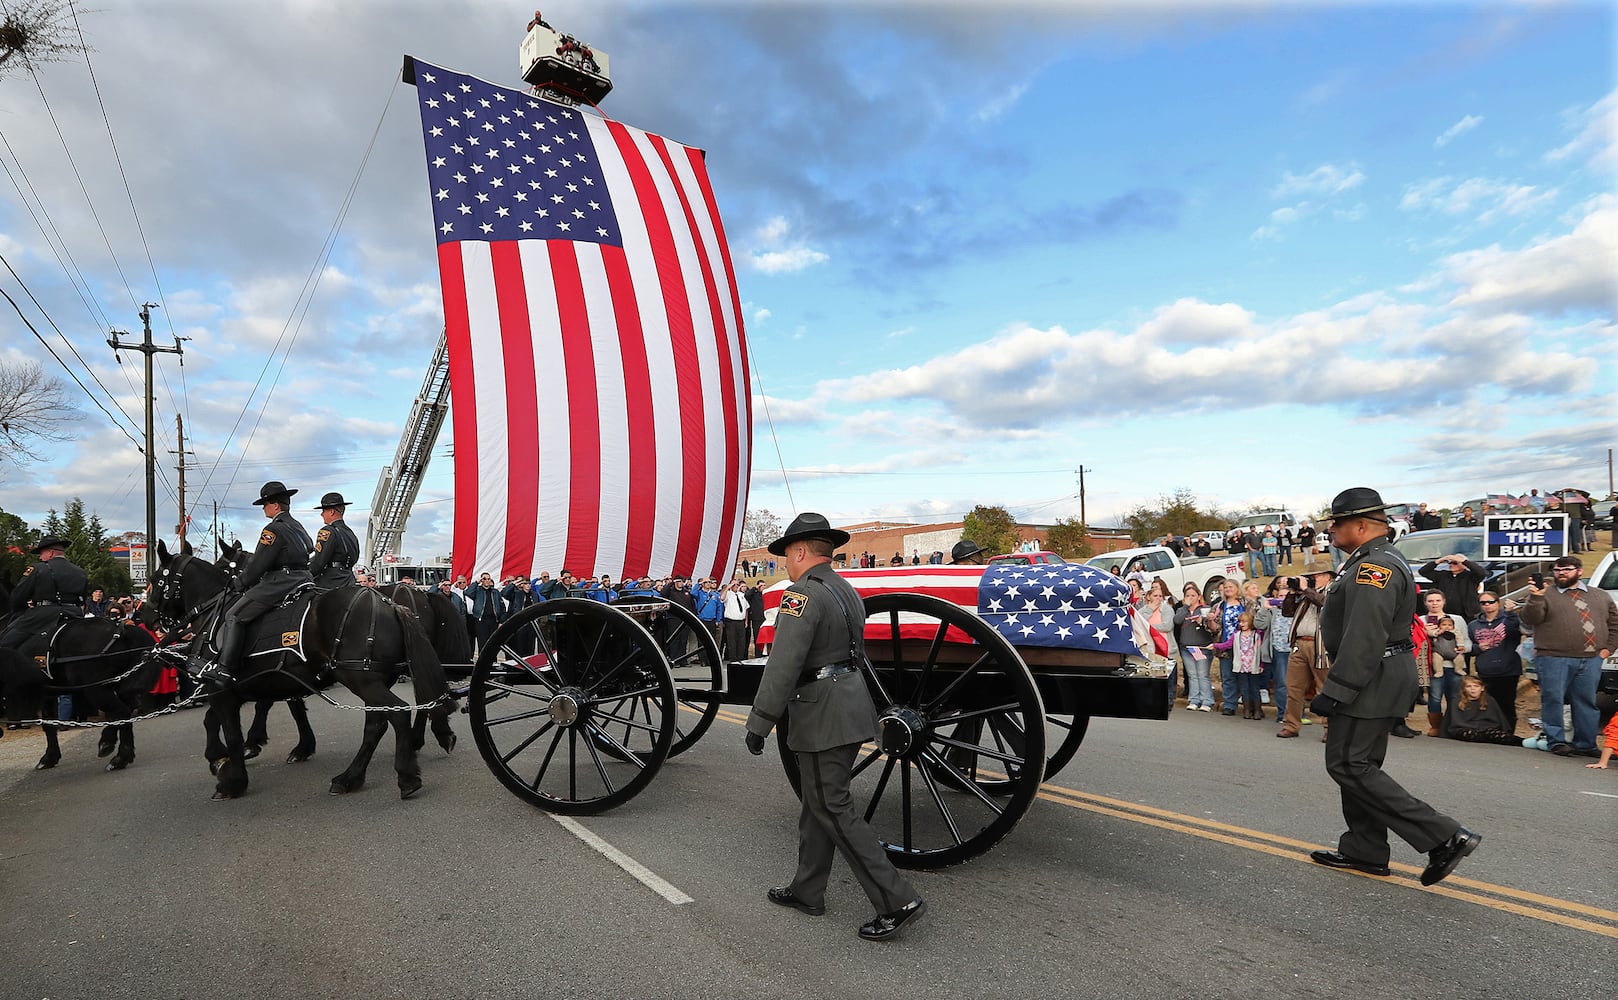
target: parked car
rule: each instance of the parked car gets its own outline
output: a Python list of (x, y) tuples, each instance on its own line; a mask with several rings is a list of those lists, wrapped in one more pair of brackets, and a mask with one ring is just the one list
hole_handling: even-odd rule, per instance
[[(1618, 650), (1614, 650), (1603, 664), (1597, 695), (1597, 703), (1603, 727), (1618, 709)], [(1589, 585), (1604, 590), (1618, 602), (1618, 553), (1608, 552), (1596, 565), (1588, 577)]]
[(1193, 543), (1198, 539), (1206, 540), (1212, 551), (1220, 551), (1225, 549), (1226, 532), (1214, 530), (1212, 531), (1202, 531), (1194, 532), (1189, 536), (1188, 541)]
[(1614, 526), (1614, 509), (1618, 502), (1613, 500), (1592, 501), (1589, 512), (1590, 518), (1588, 523), (1590, 527), (1599, 530), (1611, 530)]
[(1232, 555), (1182, 559), (1163, 546), (1147, 546), (1110, 552), (1091, 558), (1086, 565), (1103, 570), (1118, 566), (1123, 577), (1139, 570), (1150, 578), (1162, 577), (1177, 600), (1187, 581), (1195, 583), (1207, 595), (1225, 579), (1243, 580), (1246, 576), (1241, 557)]
[(1057, 553), (1048, 551), (1031, 552), (996, 555), (989, 560), (990, 565), (1008, 564), (1017, 565), (1048, 564), (1065, 564), (1066, 560)]

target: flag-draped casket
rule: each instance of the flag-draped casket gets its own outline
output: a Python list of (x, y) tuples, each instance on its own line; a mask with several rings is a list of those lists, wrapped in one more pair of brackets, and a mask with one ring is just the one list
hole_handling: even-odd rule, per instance
[(454, 573), (528, 576), (565, 568), (580, 576), (726, 575), (736, 558), (745, 508), (752, 438), (746, 350), (732, 264), (702, 151), (606, 118), (416, 60), (406, 60), (407, 81), (417, 84), (443, 293), (455, 448)]
[[(918, 593), (948, 601), (980, 616), (1015, 646), (1089, 650), (1144, 657), (1153, 651), (1149, 628), (1128, 605), (1129, 589), (1126, 581), (1082, 564), (1006, 565), (988, 567), (923, 565), (841, 571), (862, 597), (894, 593)], [(782, 581), (765, 590), (765, 623), (757, 637), (760, 644), (772, 643), (775, 617), (783, 594), (792, 584)], [(919, 615), (910, 620), (900, 615), (900, 636), (907, 639), (932, 639), (938, 621)], [(885, 624), (872, 623), (867, 626), (868, 638), (886, 634)], [(951, 628), (945, 640), (968, 642), (969, 637)]]

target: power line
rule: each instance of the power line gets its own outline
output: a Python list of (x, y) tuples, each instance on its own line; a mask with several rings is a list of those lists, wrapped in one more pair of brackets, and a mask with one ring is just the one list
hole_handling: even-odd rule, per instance
[[(123, 167), (109, 117), (90, 58), (90, 48), (86, 42), (78, 19), (76, 7), (70, 2), (69, 7), (79, 39), (94, 92), (97, 98), (113, 155), (152, 276), (170, 333), (177, 339), (161, 284), (127, 176)], [(181, 363), (182, 395), (186, 420), (190, 419), (188, 392), (184, 375), (183, 357)], [(164, 373), (160, 371), (170, 402), (174, 404), (174, 396)]]

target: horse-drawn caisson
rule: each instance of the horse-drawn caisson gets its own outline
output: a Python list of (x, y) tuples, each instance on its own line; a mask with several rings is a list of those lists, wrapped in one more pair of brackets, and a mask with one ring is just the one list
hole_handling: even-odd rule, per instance
[[(406, 57), (405, 80), (418, 89), (442, 281), (455, 448), (454, 573), (529, 576), (538, 568), (617, 578), (728, 576), (737, 556), (752, 454), (748, 364), (733, 269), (701, 151), (581, 110)], [(1120, 582), (1085, 567), (917, 567), (898, 582), (877, 574), (847, 574), (865, 597), (865, 672), (881, 727), (856, 764), (856, 791), (897, 864), (919, 868), (954, 864), (989, 848), (1017, 823), (1045, 779), (1072, 759), (1093, 716), (1167, 718), (1167, 672), (1150, 668)], [(608, 604), (568, 597), (518, 610), (483, 645), (472, 667), (466, 707), (480, 754), (505, 788), (548, 812), (589, 814), (624, 804), (647, 786), (669, 758), (690, 748), (729, 706), (751, 703), (764, 662), (722, 662), (708, 628), (677, 603), (647, 596)]]

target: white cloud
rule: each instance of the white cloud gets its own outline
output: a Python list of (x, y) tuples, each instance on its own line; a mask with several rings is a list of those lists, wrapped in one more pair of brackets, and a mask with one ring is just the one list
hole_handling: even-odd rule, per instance
[(1283, 198), (1301, 194), (1323, 196), (1335, 195), (1356, 188), (1364, 182), (1366, 176), (1352, 163), (1342, 166), (1325, 163), (1306, 174), (1301, 175), (1285, 172), (1281, 181), (1271, 192), (1273, 198)]
[(756, 270), (769, 274), (792, 273), (824, 262), (829, 259), (827, 254), (802, 244), (786, 245), (791, 233), (791, 226), (783, 216), (773, 216), (755, 232), (755, 241), (761, 246), (749, 253), (747, 259)]
[(1447, 145), (1458, 136), (1475, 128), (1485, 120), (1482, 116), (1466, 115), (1461, 119), (1437, 137), (1434, 141), (1434, 148), (1441, 148)]
[(1533, 186), (1481, 178), (1469, 178), (1457, 182), (1447, 176), (1407, 185), (1399, 205), (1406, 211), (1434, 210), (1453, 215), (1475, 214), (1476, 221), (1487, 224), (1500, 216), (1520, 216), (1543, 207), (1556, 198), (1559, 192), (1556, 188), (1542, 190)]
[(1554, 315), (1575, 310), (1599, 310), (1611, 315), (1618, 306), (1618, 196), (1606, 195), (1592, 201), (1586, 215), (1569, 234), (1541, 240), (1520, 250), (1506, 250), (1497, 246), (1453, 255), (1442, 262), (1448, 278), (1461, 287), (1450, 303), (1457, 307), (1519, 310)]
[(770, 309), (766, 308), (759, 308), (752, 313), (752, 321), (756, 323), (761, 323), (769, 318), (773, 315)]
[(754, 269), (770, 274), (795, 272), (824, 262), (830, 258), (825, 253), (806, 247), (797, 247), (785, 250), (755, 251), (749, 256)]
[(1613, 91), (1587, 108), (1571, 112), (1566, 117), (1579, 132), (1570, 142), (1546, 154), (1546, 159), (1555, 162), (1575, 155), (1587, 155), (1591, 166), (1607, 170), (1618, 169), (1618, 91)]
[(997, 119), (1010, 110), (1029, 89), (1029, 85), (1025, 83), (1016, 83), (990, 99), (972, 115), (977, 122), (984, 123)]

